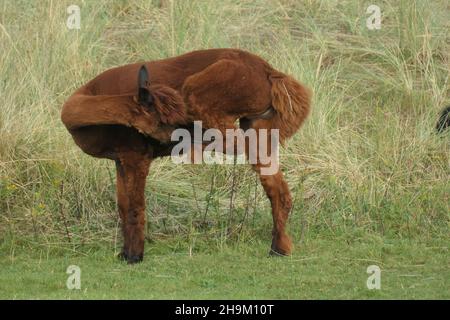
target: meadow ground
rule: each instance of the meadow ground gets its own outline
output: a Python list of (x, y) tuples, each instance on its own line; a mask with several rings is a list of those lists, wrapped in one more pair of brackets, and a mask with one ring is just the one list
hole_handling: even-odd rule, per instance
[[(450, 103), (450, 7), (447, 0), (423, 1), (271, 1), (24, 1), (1, 1), (0, 7), (0, 298), (346, 298), (450, 298), (449, 227), (450, 219), (450, 134), (436, 135), (433, 130), (440, 110)], [(146, 257), (144, 263), (131, 267), (115, 259), (121, 242), (115, 200), (115, 172), (112, 162), (90, 158), (78, 149), (58, 118), (63, 102), (78, 86), (110, 67), (138, 61), (158, 59), (194, 50), (217, 47), (238, 47), (259, 54), (277, 68), (293, 75), (314, 91), (313, 111), (303, 127), (280, 152), (283, 169), (294, 198), (294, 208), (288, 225), (295, 247), (292, 258), (268, 258), (271, 225), (270, 206), (252, 171), (245, 165), (175, 165), (167, 158), (153, 162), (147, 184), (147, 230)], [(382, 21), (380, 30), (368, 30), (366, 8), (375, 3), (381, 8)], [(81, 267), (81, 290), (69, 291), (66, 287), (68, 265)], [(381, 270), (381, 290), (367, 290), (367, 266), (376, 264)], [(81, 30), (67, 29), (68, 5), (77, 4), (81, 10)]]

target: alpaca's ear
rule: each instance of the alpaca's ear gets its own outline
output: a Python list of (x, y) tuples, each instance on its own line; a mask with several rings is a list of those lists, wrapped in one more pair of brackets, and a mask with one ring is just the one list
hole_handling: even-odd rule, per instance
[(148, 71), (145, 65), (142, 65), (140, 69), (139, 68), (138, 81), (138, 103), (144, 106), (150, 107), (153, 103), (153, 98), (149, 90), (149, 80)]

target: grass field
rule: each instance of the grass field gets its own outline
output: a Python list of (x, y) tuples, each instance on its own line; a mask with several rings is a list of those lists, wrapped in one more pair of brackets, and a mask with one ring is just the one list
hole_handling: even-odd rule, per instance
[[(416, 298), (450, 298), (450, 134), (436, 135), (433, 129), (440, 110), (450, 102), (450, 6), (446, 0), (422, 1), (269, 0), (149, 1), (20, 1), (0, 1), (0, 298), (207, 298)], [(121, 241), (115, 198), (115, 170), (112, 162), (90, 158), (78, 149), (60, 121), (59, 113), (65, 100), (77, 87), (110, 67), (138, 61), (158, 59), (194, 50), (217, 47), (237, 47), (259, 54), (277, 68), (291, 74), (314, 90), (313, 113), (281, 152), (281, 162), (295, 202), (288, 226), (295, 246), (292, 258), (267, 258), (272, 220), (269, 204), (252, 171), (246, 166), (173, 165), (168, 158), (153, 162), (147, 186), (147, 241), (145, 263), (131, 267), (115, 259)], [(77, 264), (82, 270), (82, 290), (69, 291), (66, 287), (66, 267)], [(381, 30), (368, 30), (366, 8), (373, 3), (382, 8)], [(81, 30), (70, 30), (66, 27), (67, 7), (73, 3), (81, 7)], [(381, 290), (367, 290), (368, 265), (381, 267)]]
[[(434, 242), (433, 246), (411, 241), (382, 241), (378, 239), (348, 242), (317, 239), (300, 245), (293, 256), (285, 259), (269, 258), (267, 254), (267, 243), (261, 242), (228, 247), (221, 250), (203, 249), (190, 255), (188, 246), (183, 247), (183, 242), (160, 242), (147, 246), (147, 257), (143, 263), (133, 267), (117, 261), (111, 250), (93, 249), (79, 252), (40, 250), (31, 254), (20, 251), (1, 258), (2, 271), (0, 275), (1, 288), (0, 293), (2, 298), (28, 299), (32, 298), (73, 299), (281, 299), (406, 299), (449, 299), (448, 284), (450, 273), (448, 266), (448, 242)], [(66, 286), (66, 268), (74, 264), (81, 268), (81, 290), (68, 290)], [(368, 290), (366, 285), (367, 277), (367, 266), (377, 264), (381, 269), (381, 290)]]

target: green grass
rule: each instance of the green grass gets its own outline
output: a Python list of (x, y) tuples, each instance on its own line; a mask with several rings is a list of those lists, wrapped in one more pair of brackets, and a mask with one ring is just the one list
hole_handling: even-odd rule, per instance
[[(450, 271), (448, 267), (448, 248), (446, 243), (436, 241), (429, 244), (406, 241), (385, 242), (381, 241), (358, 241), (354, 242), (317, 240), (305, 243), (298, 247), (294, 255), (288, 258), (268, 258), (266, 244), (256, 243), (251, 246), (246, 244), (210, 252), (190, 250), (167, 242), (157, 242), (147, 247), (145, 260), (142, 264), (130, 266), (117, 260), (110, 249), (99, 249), (76, 253), (64, 251), (56, 252), (43, 248), (25, 256), (23, 248), (0, 258), (1, 267), (0, 276), (0, 298), (31, 299), (190, 299), (362, 299), (450, 299), (449, 287)], [(66, 270), (69, 265), (78, 265), (81, 270), (81, 290), (69, 290), (66, 286), (67, 277)], [(369, 290), (366, 285), (368, 275), (366, 271), (368, 266), (374, 264), (381, 268), (381, 290)]]
[[(383, 17), (381, 30), (369, 31), (365, 24), (367, 6), (373, 2), (342, 0), (318, 1), (263, 0), (249, 1), (226, 0), (196, 1), (81, 1), (81, 30), (66, 29), (67, 7), (75, 1), (5, 1), (0, 2), (0, 290), (4, 298), (25, 297), (87, 298), (98, 297), (153, 298), (176, 297), (205, 298), (251, 298), (274, 297), (297, 298), (448, 298), (450, 207), (450, 152), (449, 133), (438, 136), (433, 131), (440, 110), (450, 103), (450, 11), (447, 0), (377, 1)], [(278, 69), (291, 74), (314, 91), (312, 115), (281, 152), (282, 167), (294, 197), (294, 207), (288, 226), (297, 250), (291, 259), (266, 259), (271, 229), (270, 205), (248, 166), (176, 166), (167, 158), (153, 162), (147, 184), (147, 255), (144, 264), (131, 268), (118, 262), (112, 256), (121, 243), (115, 197), (115, 176), (113, 163), (84, 155), (75, 145), (59, 119), (62, 103), (76, 88), (108, 68), (133, 62), (164, 58), (197, 49), (234, 46), (259, 54)], [(77, 293), (64, 290), (65, 269), (70, 261), (83, 267), (83, 291)], [(366, 268), (372, 258), (381, 265), (383, 282), (381, 291), (365, 290)], [(114, 270), (122, 271), (127, 277), (121, 279)], [(194, 256), (187, 256), (190, 247)]]

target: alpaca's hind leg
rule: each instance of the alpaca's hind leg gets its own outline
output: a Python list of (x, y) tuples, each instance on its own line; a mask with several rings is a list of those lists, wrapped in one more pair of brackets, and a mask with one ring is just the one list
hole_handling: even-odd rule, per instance
[(122, 222), (122, 227), (124, 238), (124, 245), (120, 257), (131, 263), (142, 261), (143, 257), (144, 249), (145, 203), (145, 198), (144, 193), (146, 178), (147, 177), (151, 160), (144, 155), (138, 153), (131, 152), (119, 154), (119, 159), (116, 163), (117, 167), (117, 193), (119, 212)]
[(292, 200), (288, 186), (284, 179), (281, 171), (279, 171), (273, 175), (261, 175), (261, 166), (257, 164), (258, 165), (253, 165), (254, 170), (258, 173), (262, 185), (271, 203), (273, 220), (272, 240), (271, 251), (272, 254), (288, 255), (291, 253), (291, 241), (285, 230), (287, 220), (292, 207)]
[(272, 209), (273, 224), (272, 235), (272, 241), (270, 255), (290, 255), (292, 248), (292, 243), (290, 238), (285, 231), (287, 221), (292, 208), (292, 198), (290, 192), (289, 187), (284, 179), (282, 172), (279, 171), (275, 174), (270, 176), (262, 175), (260, 173), (260, 180), (266, 193), (270, 200)]
[[(263, 120), (252, 121), (243, 119), (240, 123), (240, 127), (244, 130), (251, 128), (255, 129), (257, 133), (258, 141), (251, 143), (246, 143), (246, 154), (250, 162), (253, 154), (253, 159), (256, 159), (256, 163), (252, 163), (253, 168), (259, 176), (262, 185), (271, 203), (273, 222), (271, 254), (290, 255), (292, 245), (290, 237), (286, 233), (285, 229), (289, 214), (292, 208), (292, 200), (289, 188), (278, 165), (278, 158), (275, 157), (278, 147), (278, 140), (271, 138), (274, 134), (266, 128), (270, 128), (270, 122)], [(262, 135), (262, 130), (268, 130), (266, 135)], [(262, 151), (261, 145), (266, 145), (266, 150)], [(259, 141), (261, 139), (266, 141)]]

